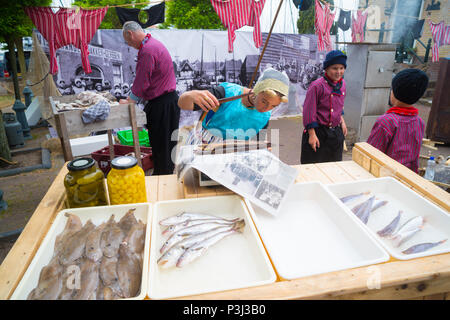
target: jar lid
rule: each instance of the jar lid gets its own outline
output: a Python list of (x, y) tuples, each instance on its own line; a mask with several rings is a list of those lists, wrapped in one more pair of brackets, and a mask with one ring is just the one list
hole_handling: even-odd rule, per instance
[(67, 166), (68, 170), (73, 171), (78, 171), (82, 170), (87, 169), (93, 166), (95, 162), (92, 158), (88, 158), (86, 157), (84, 158), (78, 158), (71, 161)]
[(116, 158), (111, 161), (111, 164), (114, 169), (127, 169), (133, 167), (137, 164), (137, 159), (133, 157), (129, 156), (121, 156)]

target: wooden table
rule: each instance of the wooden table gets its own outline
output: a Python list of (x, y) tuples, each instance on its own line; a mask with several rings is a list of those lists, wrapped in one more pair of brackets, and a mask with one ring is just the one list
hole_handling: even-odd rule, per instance
[[(394, 259), (379, 264), (306, 277), (288, 281), (279, 281), (263, 286), (185, 297), (185, 299), (450, 299), (450, 253), (403, 261)], [(326, 184), (391, 175), (415, 191), (446, 210), (450, 212), (450, 194), (412, 172), (366, 143), (357, 143), (352, 152), (353, 161), (348, 161), (294, 166), (298, 171), (297, 182), (308, 181), (320, 181)], [(0, 267), (0, 299), (8, 299), (20, 281), (56, 215), (64, 206), (65, 198), (63, 180), (67, 170), (65, 165), (61, 170)], [(178, 183), (175, 175), (146, 176), (148, 202), (152, 202), (185, 198), (186, 189), (182, 183)], [(230, 192), (222, 187), (216, 187), (204, 192), (199, 188), (196, 197), (225, 194)], [(374, 277), (380, 279), (380, 286), (372, 285)]]

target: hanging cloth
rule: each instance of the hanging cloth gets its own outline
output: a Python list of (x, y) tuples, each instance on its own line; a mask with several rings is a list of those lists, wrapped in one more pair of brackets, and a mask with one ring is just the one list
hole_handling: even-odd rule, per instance
[[(356, 20), (353, 15), (352, 18), (352, 42), (362, 42), (364, 41), (364, 28), (368, 14), (362, 10), (358, 10)], [(359, 41), (357, 39), (358, 34), (359, 36)]]
[(318, 38), (318, 51), (322, 51), (326, 50), (329, 51), (333, 50), (331, 41), (330, 30), (334, 20), (335, 13), (331, 13), (328, 3), (323, 7), (319, 0), (315, 0), (315, 33)]
[(228, 51), (233, 53), (233, 43), (236, 37), (235, 31), (246, 25), (254, 27), (253, 38), (256, 48), (259, 48), (262, 44), (262, 36), (260, 28), (260, 23), (259, 19), (264, 7), (265, 1), (267, 0), (231, 0), (227, 1), (219, 0), (210, 0), (215, 10), (223, 24), (228, 30)]
[(140, 24), (141, 27), (145, 29), (151, 26), (159, 23), (163, 23), (165, 19), (165, 2), (153, 6), (148, 9), (142, 10), (147, 13), (148, 20), (143, 24), (139, 19), (139, 14), (142, 9), (134, 8), (128, 8), (116, 7), (116, 12), (122, 26), (126, 21), (134, 21)]
[(380, 7), (377, 5), (371, 5), (366, 9), (367, 15), (368, 13), (367, 21), (366, 25), (367, 29), (380, 29), (381, 25), (381, 14)]
[(445, 25), (444, 21), (439, 22), (441, 23), (436, 24), (430, 21), (429, 20), (430, 30), (432, 34), (433, 41), (432, 54), (432, 62), (436, 62), (439, 61), (439, 47), (445, 45), (449, 45), (450, 43), (450, 25)]
[(55, 14), (50, 7), (24, 7), (25, 12), (30, 18), (38, 30), (48, 42), (50, 59), (50, 74), (56, 74), (58, 70), (56, 55), (56, 50), (64, 46), (72, 45), (80, 49), (83, 69), (86, 74), (91, 73), (91, 69), (88, 57), (89, 53), (88, 46), (105, 15), (109, 7), (94, 10), (90, 10), (66, 8), (60, 8)]
[(340, 9), (339, 16), (337, 23), (337, 26), (343, 31), (345, 31), (349, 29), (351, 25), (351, 11)]

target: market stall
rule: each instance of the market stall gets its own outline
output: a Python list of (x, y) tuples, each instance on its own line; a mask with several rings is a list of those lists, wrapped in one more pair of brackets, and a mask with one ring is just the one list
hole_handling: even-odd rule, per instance
[[(395, 259), (391, 254), (386, 262), (312, 275), (286, 281), (278, 276), (275, 282), (262, 285), (196, 295), (178, 297), (184, 299), (425, 299), (447, 299), (450, 291), (450, 253), (444, 253), (423, 257), (404, 260)], [(336, 183), (391, 176), (422, 197), (430, 201), (448, 213), (450, 209), (450, 197), (448, 193), (410, 171), (366, 143), (357, 143), (353, 149), (353, 161), (348, 161), (294, 166), (299, 174), (295, 182), (308, 182), (319, 181), (326, 185), (332, 185)], [(0, 299), (9, 299), (22, 279), (53, 222), (58, 213), (64, 209), (65, 195), (62, 185), (68, 168), (63, 167), (37, 208), (20, 236), (0, 267)], [(183, 184), (177, 182), (176, 175), (146, 176), (147, 201), (153, 205), (168, 200), (185, 199), (187, 190)], [(230, 191), (221, 187), (197, 188), (189, 192), (197, 194), (197, 199), (207, 196), (230, 194)], [(150, 258), (148, 265), (157, 263)], [(253, 223), (250, 218), (247, 223)]]

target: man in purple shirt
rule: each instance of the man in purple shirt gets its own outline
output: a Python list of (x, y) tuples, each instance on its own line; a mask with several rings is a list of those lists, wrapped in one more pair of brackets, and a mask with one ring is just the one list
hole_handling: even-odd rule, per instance
[(342, 161), (343, 144), (347, 131), (343, 116), (343, 110), (346, 91), (346, 86), (343, 76), (345, 71), (347, 55), (338, 50), (333, 50), (327, 54), (323, 65), (325, 72), (324, 76), (311, 83), (307, 91), (303, 107), (303, 119), (304, 131), (302, 137), (301, 164), (324, 162), (337, 161)]
[(123, 26), (123, 36), (126, 43), (130, 46), (138, 50), (136, 69), (136, 74), (130, 94), (127, 99), (120, 100), (120, 103), (128, 103), (141, 101), (145, 101), (145, 106), (144, 110), (147, 118), (147, 126), (149, 133), (149, 137), (154, 165), (153, 175), (172, 174), (174, 169), (174, 162), (171, 156), (172, 152), (175, 148), (177, 141), (176, 137), (172, 137), (173, 131), (178, 129), (180, 112), (177, 104), (178, 100), (178, 96), (176, 92), (176, 81), (172, 59), (168, 51), (164, 45), (149, 34), (146, 34), (139, 24), (133, 21), (128, 21)]
[(418, 115), (418, 110), (411, 105), (415, 103), (419, 100), (426, 90), (428, 83), (428, 77), (423, 71), (416, 69), (405, 69), (397, 74), (392, 81), (389, 103), (391, 107), (385, 114), (379, 117), (373, 127), (367, 142), (397, 161), (417, 173), (419, 162), (419, 154), (425, 127), (424, 121)]

